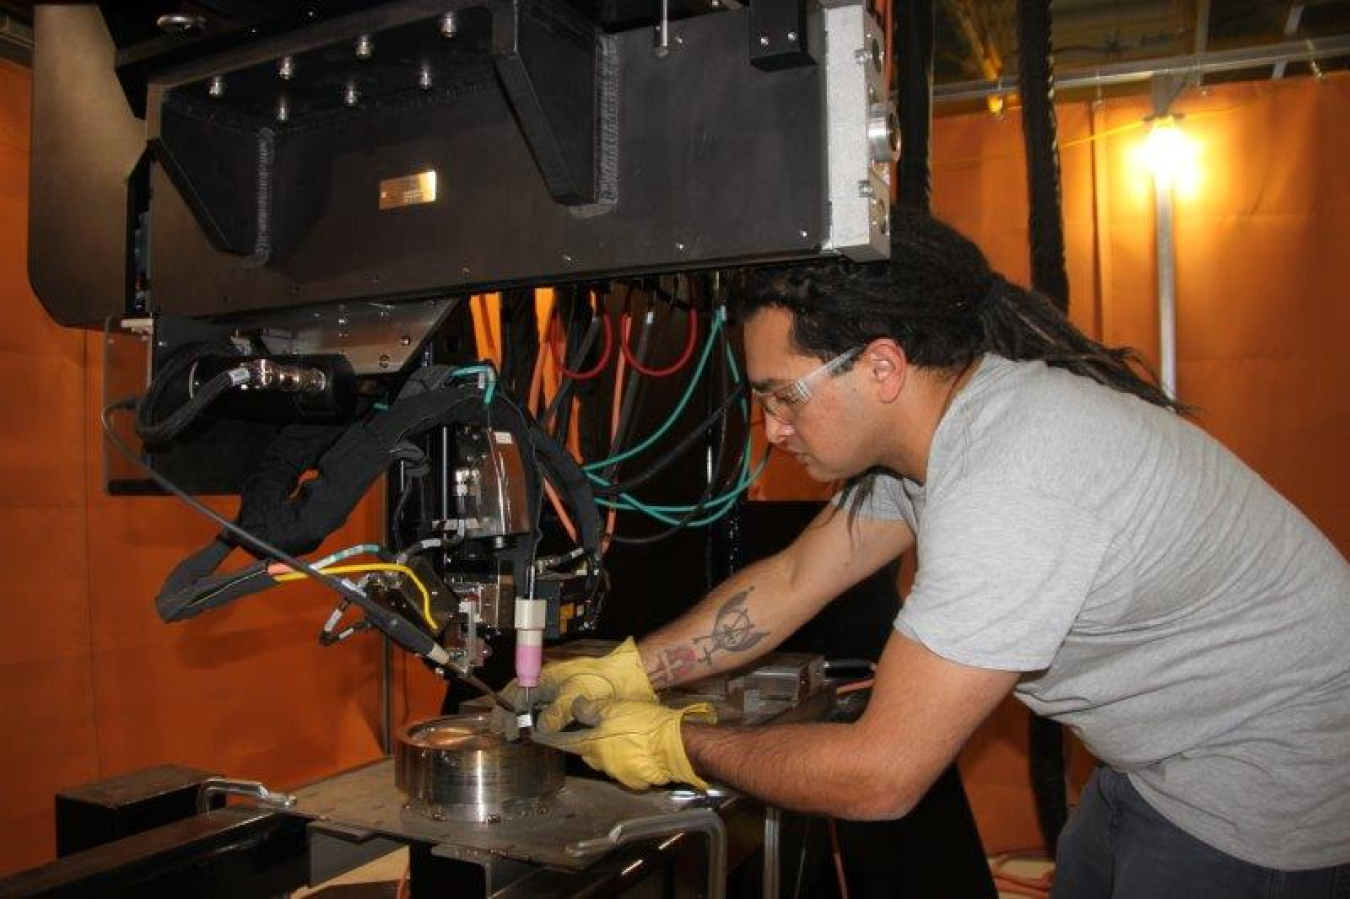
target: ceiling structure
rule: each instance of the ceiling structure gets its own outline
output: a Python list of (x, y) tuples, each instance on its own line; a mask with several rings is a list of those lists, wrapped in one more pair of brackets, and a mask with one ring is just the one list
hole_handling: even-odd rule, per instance
[[(1088, 91), (1106, 95), (1149, 92), (1152, 75), (1209, 83), (1312, 75), (1318, 77), (1350, 67), (1350, 2), (1340, 0), (1052, 0), (1054, 64), (1060, 94)], [(1016, 84), (1017, 60), (1016, 0), (937, 0), (934, 76), (938, 104), (961, 105), (1000, 96)]]

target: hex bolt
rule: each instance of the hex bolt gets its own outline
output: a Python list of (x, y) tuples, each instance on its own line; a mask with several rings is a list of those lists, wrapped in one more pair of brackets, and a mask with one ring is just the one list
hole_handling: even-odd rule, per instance
[(789, 31), (787, 34), (787, 40), (790, 42), (795, 42), (797, 39), (797, 33), (794, 31)]
[(410, 346), (411, 342), (410, 336), (405, 334), (400, 337), (399, 341), (400, 345), (405, 347)]
[(454, 11), (444, 13), (440, 20), (440, 33), (443, 38), (450, 39), (454, 37), (458, 34), (459, 26), (457, 15)]
[(365, 60), (371, 57), (373, 50), (373, 46), (370, 35), (366, 34), (362, 34), (358, 38), (355, 45), (355, 54), (358, 59)]
[(760, 46), (767, 47), (770, 43), (769, 37), (765, 35), (761, 35), (758, 40)]
[(211, 77), (208, 86), (208, 94), (214, 98), (220, 98), (225, 94), (226, 84), (225, 78), (219, 74)]
[(418, 82), (418, 87), (422, 90), (430, 90), (432, 86), (432, 75), (429, 67), (424, 67), (419, 71)]
[(285, 98), (278, 99), (275, 115), (276, 121), (280, 123), (286, 123), (289, 118), (289, 107)]
[(357, 106), (360, 100), (360, 96), (356, 86), (352, 83), (348, 83), (344, 89), (343, 100), (344, 105), (350, 108)]
[(279, 78), (289, 81), (294, 77), (295, 71), (294, 58), (288, 55), (281, 58), (278, 63), (277, 72)]

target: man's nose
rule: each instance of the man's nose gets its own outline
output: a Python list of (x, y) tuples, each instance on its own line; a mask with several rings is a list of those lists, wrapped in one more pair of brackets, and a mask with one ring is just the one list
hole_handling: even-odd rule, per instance
[(766, 438), (771, 445), (780, 445), (792, 432), (792, 426), (771, 414), (766, 412), (764, 416)]

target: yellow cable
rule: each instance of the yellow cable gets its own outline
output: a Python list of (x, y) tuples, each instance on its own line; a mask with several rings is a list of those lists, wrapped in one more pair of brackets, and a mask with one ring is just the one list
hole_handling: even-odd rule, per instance
[[(368, 563), (328, 567), (319, 569), (323, 573), (332, 575), (374, 572), (392, 572), (402, 574), (410, 579), (421, 595), (423, 617), (434, 633), (438, 627), (431, 612), (431, 599), (429, 591), (425, 585), (409, 567), (391, 563)], [(295, 581), (309, 577), (304, 572), (292, 572), (275, 576), (277, 582)]]

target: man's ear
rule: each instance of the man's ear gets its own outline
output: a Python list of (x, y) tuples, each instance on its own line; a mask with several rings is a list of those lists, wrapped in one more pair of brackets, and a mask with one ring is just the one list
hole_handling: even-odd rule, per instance
[(878, 391), (877, 396), (884, 402), (892, 402), (899, 396), (906, 382), (910, 366), (903, 349), (892, 339), (887, 338), (874, 341), (864, 350), (858, 362), (868, 383), (875, 385)]

